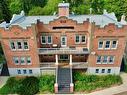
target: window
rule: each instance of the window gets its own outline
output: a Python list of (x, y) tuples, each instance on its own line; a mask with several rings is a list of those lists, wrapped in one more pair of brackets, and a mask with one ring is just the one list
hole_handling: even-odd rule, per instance
[(21, 57), (20, 59), (20, 63), (23, 64), (25, 63), (25, 57)]
[(22, 43), (18, 41), (17, 44), (18, 48), (17, 46), (18, 49), (22, 49)]
[(46, 44), (46, 36), (42, 36), (41, 39), (42, 44)]
[(103, 47), (103, 41), (99, 41), (98, 49), (102, 49)]
[(109, 63), (113, 63), (114, 61), (114, 56), (109, 56)]
[(19, 58), (17, 57), (13, 57), (13, 60), (15, 64), (19, 64)]
[(99, 69), (96, 69), (95, 73), (99, 73)]
[(117, 48), (117, 41), (112, 41), (112, 48), (115, 48), (113, 49)]
[(108, 56), (104, 56), (103, 59), (103, 63), (107, 63), (108, 61)]
[(30, 64), (31, 62), (31, 57), (26, 57), (27, 64)]
[(22, 42), (24, 43), (24, 49), (27, 50), (29, 49), (28, 44), (28, 42), (26, 41)]
[(20, 74), (21, 74), (21, 70), (17, 70), (17, 73)]
[(108, 68), (107, 73), (111, 73), (111, 69), (109, 69)]
[(75, 42), (78, 43), (80, 42), (80, 38), (79, 35), (76, 35), (76, 37)]
[(110, 41), (106, 41), (105, 48), (105, 49), (109, 49), (110, 47)]
[(101, 56), (97, 56), (97, 63), (101, 63)]
[(33, 73), (32, 70), (29, 70), (29, 74), (32, 74)]
[(14, 50), (16, 49), (15, 44), (14, 42), (10, 42), (11, 49)]
[(84, 43), (86, 42), (86, 38), (85, 35), (82, 35), (81, 42)]
[(68, 60), (68, 58), (69, 60), (68, 55), (60, 55), (59, 58), (61, 60)]
[(105, 69), (102, 69), (102, 73), (105, 73)]
[(50, 44), (52, 43), (52, 37), (51, 36), (47, 36), (48, 38), (47, 39), (47, 43)]
[(26, 74), (28, 72), (25, 70), (23, 70), (23, 73)]

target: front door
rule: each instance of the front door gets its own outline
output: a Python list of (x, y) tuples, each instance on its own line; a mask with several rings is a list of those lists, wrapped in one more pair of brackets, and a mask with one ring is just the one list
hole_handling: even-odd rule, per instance
[(61, 45), (62, 47), (66, 47), (67, 43), (67, 37), (65, 36), (61, 36)]

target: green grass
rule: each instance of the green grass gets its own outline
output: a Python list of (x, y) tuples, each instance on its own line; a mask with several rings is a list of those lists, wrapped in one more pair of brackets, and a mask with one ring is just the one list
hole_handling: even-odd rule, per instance
[(73, 76), (75, 87), (75, 91), (78, 92), (89, 92), (99, 89), (101, 89), (113, 86), (114, 85), (118, 85), (122, 83), (122, 80), (120, 76), (118, 75), (102, 75), (104, 76), (100, 75), (102, 76), (94, 75), (87, 75), (84, 73), (79, 72), (75, 72), (74, 71)]
[(7, 81), (5, 85), (0, 89), (0, 94), (13, 94), (28, 95), (32, 95), (36, 93), (53, 93), (54, 91), (55, 76), (53, 75), (44, 75), (40, 77), (10, 77)]

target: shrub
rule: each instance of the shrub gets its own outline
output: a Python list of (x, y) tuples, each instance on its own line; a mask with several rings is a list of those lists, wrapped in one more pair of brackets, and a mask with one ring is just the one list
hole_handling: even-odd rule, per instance
[(22, 79), (17, 80), (15, 77), (10, 77), (7, 81), (5, 85), (0, 89), (0, 94), (12, 94), (17, 93), (17, 90), (20, 89)]
[(102, 76), (94, 75), (87, 75), (84, 73), (78, 72), (74, 72), (73, 75), (75, 87), (75, 91), (80, 92), (86, 91), (84, 92), (90, 92), (99, 88), (99, 89), (102, 88), (109, 87), (113, 85), (118, 84), (118, 85), (122, 83), (122, 80), (120, 76), (116, 75), (100, 75)]
[(39, 85), (40, 93), (44, 93), (47, 92), (45, 93), (50, 92), (52, 93), (54, 90), (55, 76), (53, 75), (44, 75), (40, 77), (40, 81)]
[(31, 76), (33, 77), (27, 77), (22, 81), (20, 89), (16, 92), (19, 94), (24, 95), (33, 95), (37, 93), (38, 91), (39, 93), (39, 82), (38, 78)]

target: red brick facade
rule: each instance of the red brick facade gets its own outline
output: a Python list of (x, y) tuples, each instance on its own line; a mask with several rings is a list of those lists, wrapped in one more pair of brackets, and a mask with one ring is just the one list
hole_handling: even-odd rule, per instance
[[(56, 62), (56, 54), (48, 52), (48, 54), (39, 54), (38, 47), (39, 49), (43, 48), (45, 49), (49, 48), (52, 49), (54, 44), (58, 45), (56, 47), (60, 49), (61, 48), (63, 49), (61, 45), (61, 38), (62, 36), (66, 36), (66, 47), (64, 47), (64, 49), (67, 48), (74, 48), (78, 51), (83, 50), (83, 48), (87, 48), (88, 49), (88, 53), (87, 54), (83, 54), (77, 53), (77, 54), (66, 52), (67, 53), (64, 53), (68, 55), (68, 63), (70, 62), (69, 55), (73, 55), (72, 56), (72, 65), (74, 61), (75, 62), (83, 62), (88, 64), (87, 68), (89, 73), (91, 73), (96, 72), (88, 68), (95, 68), (93, 69), (100, 67), (100, 69), (103, 68), (107, 68), (105, 67), (112, 69), (112, 67), (116, 67), (120, 68), (123, 54), (124, 53), (125, 45), (126, 33), (127, 27), (126, 25), (122, 25), (122, 27), (118, 27), (118, 26), (112, 23), (109, 23), (103, 27), (101, 27), (94, 22), (90, 22), (90, 19), (84, 19), (82, 23), (80, 23), (74, 19), (68, 18), (69, 14), (69, 8), (61, 8), (60, 6), (59, 11), (59, 16), (55, 19), (51, 21), (47, 24), (40, 20), (37, 20), (37, 23), (30, 26), (25, 29), (24, 29), (19, 25), (10, 25), (12, 26), (7, 29), (3, 28), (0, 28), (1, 42), (4, 52), (8, 66), (8, 68), (38, 68), (40, 71), (40, 64), (42, 64), (46, 62)], [(27, 41), (29, 46), (29, 50), (20, 50), (12, 51), (10, 45), (10, 41), (19, 41), (19, 40), (23, 41)], [(108, 40), (112, 41), (113, 40), (117, 40), (117, 48), (115, 49), (105, 49), (99, 50), (98, 47), (99, 40), (104, 40), (104, 41)], [(24, 64), (26, 65), (16, 65), (13, 60), (13, 56), (19, 57), (26, 56), (30, 56), (31, 58), (31, 63), (30, 65)], [(97, 57), (100, 56), (105, 56), (103, 55), (110, 56), (114, 56), (114, 60), (113, 64), (97, 64)], [(49, 36), (49, 34), (52, 38), (52, 43), (50, 44), (42, 44), (42, 38), (43, 34), (45, 36)], [(85, 35), (85, 43), (76, 43), (76, 35)], [(60, 55), (63, 55), (63, 53), (59, 54), (58, 55), (58, 60)], [(117, 69), (118, 73), (115, 74), (117, 74), (120, 72)], [(58, 62), (59, 64), (59, 59)]]

